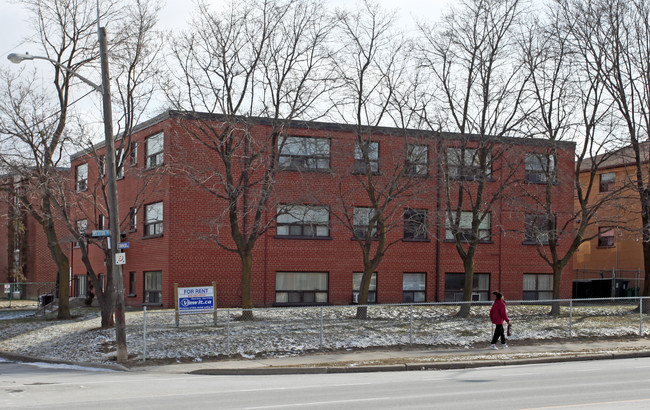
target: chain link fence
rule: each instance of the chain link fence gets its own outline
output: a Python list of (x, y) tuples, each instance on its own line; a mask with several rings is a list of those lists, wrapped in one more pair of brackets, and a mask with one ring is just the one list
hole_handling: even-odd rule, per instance
[[(15, 301), (30, 301), (43, 302), (43, 297), (48, 294), (52, 299), (55, 297), (56, 287), (56, 282), (21, 282), (19, 283), (0, 283), (0, 301), (4, 301), (8, 302)], [(51, 302), (50, 298), (46, 298), (45, 304)]]
[[(171, 310), (147, 310), (129, 317), (127, 325), (131, 352), (139, 354), (142, 360), (181, 357), (257, 357), (301, 354), (312, 351), (394, 346), (415, 346), (465, 348), (489, 343), (493, 327), (489, 319), (490, 304), (472, 302), (469, 315), (462, 317), (457, 314), (464, 303), (444, 303), (373, 305), (367, 306), (367, 320), (354, 319), (359, 306), (329, 306), (250, 309), (255, 320), (241, 321), (243, 309), (218, 309), (215, 316), (212, 311), (204, 313), (181, 314), (176, 322), (177, 311)], [(650, 298), (631, 297), (627, 298), (586, 299), (535, 301), (507, 301), (508, 313), (514, 332), (510, 340), (546, 340), (577, 337), (633, 337), (649, 335), (648, 314), (643, 313), (644, 305), (650, 313)], [(554, 303), (559, 307), (559, 315), (548, 315)]]

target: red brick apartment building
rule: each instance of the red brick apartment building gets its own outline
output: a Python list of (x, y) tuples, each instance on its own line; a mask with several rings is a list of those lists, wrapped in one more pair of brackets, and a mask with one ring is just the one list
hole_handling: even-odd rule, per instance
[[(124, 241), (129, 243), (123, 268), (126, 304), (135, 307), (146, 305), (172, 307), (174, 303), (173, 286), (203, 286), (216, 282), (219, 307), (241, 307), (241, 263), (238, 256), (205, 239), (217, 229), (207, 222), (224, 211), (224, 203), (194, 185), (176, 168), (182, 163), (218, 161), (189, 138), (183, 113), (170, 110), (142, 124), (133, 133), (131, 155), (118, 175), (118, 199), (121, 218), (130, 226), (123, 230)], [(352, 304), (355, 300), (355, 287), (363, 270), (362, 255), (352, 234), (330, 213), (338, 193), (344, 190), (354, 192), (355, 128), (347, 125), (315, 122), (292, 123), (288, 135), (299, 148), (291, 149), (290, 158), (280, 152), (280, 162), (287, 166), (277, 176), (275, 198), (263, 212), (274, 215), (278, 203), (305, 207), (308, 221), (280, 219), (256, 244), (253, 257), (252, 278), (253, 306), (275, 306), (305, 304)], [(438, 181), (437, 153), (459, 143), (458, 135), (388, 128), (373, 128), (374, 153), (371, 159), (377, 163), (377, 176), (388, 174), (407, 144), (416, 142), (425, 160), (416, 167), (421, 176), (417, 194), (401, 206), (397, 220), (414, 210), (424, 216), (419, 220), (428, 226), (427, 232), (414, 235), (407, 229), (392, 229), (388, 235), (394, 243), (378, 268), (370, 288), (370, 300), (377, 303), (430, 302), (459, 299), (462, 294), (462, 263), (443, 226), (436, 229), (436, 217), (444, 207)], [(517, 195), (519, 189), (514, 183), (509, 194), (495, 204), (491, 216), (482, 227), (491, 239), (479, 244), (475, 262), (475, 299), (489, 300), (490, 292), (499, 288), (510, 299), (547, 299), (552, 288), (551, 270), (538, 255), (534, 245), (527, 242), (524, 230), (525, 210), (516, 210), (509, 198)], [(521, 165), (515, 175), (531, 187), (539, 183), (523, 159), (528, 155), (551, 147), (545, 140), (504, 138), (507, 156), (498, 161)], [(78, 190), (91, 190), (98, 171), (97, 163), (87, 151), (72, 156), (71, 169)], [(573, 183), (557, 180), (557, 214), (571, 214), (573, 205)], [(573, 175), (574, 144), (561, 142), (558, 149), (559, 175)], [(72, 274), (78, 284), (85, 281), (86, 272), (77, 249), (72, 252)], [(154, 175), (140, 205), (133, 210), (143, 177)], [(563, 298), (571, 295), (572, 265), (568, 265), (562, 282)], [(95, 271), (106, 273), (102, 253), (91, 254)], [(368, 206), (367, 197), (353, 193), (350, 203), (359, 208)], [(256, 125), (251, 133), (269, 128), (269, 120), (254, 118)], [(103, 221), (80, 221), (89, 230), (103, 228)], [(488, 190), (498, 190), (500, 176), (496, 175)], [(204, 114), (206, 120), (219, 122), (223, 116)], [(231, 235), (228, 226), (220, 226), (223, 236)], [(299, 172), (290, 165), (297, 161), (303, 166)]]
[[(0, 193), (0, 283), (17, 283), (50, 284), (41, 286), (25, 286), (22, 297), (35, 298), (41, 293), (51, 292), (57, 279), (57, 267), (52, 258), (42, 226), (34, 220), (20, 203), (14, 193), (17, 190), (31, 189), (26, 185), (32, 183), (14, 175), (6, 175), (1, 178), (3, 188)], [(55, 222), (55, 228), (61, 237), (69, 237), (61, 220)], [(67, 178), (68, 169), (58, 169)]]

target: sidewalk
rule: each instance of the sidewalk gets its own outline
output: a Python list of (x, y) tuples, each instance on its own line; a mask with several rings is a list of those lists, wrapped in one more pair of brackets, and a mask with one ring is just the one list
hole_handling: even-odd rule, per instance
[(325, 373), (427, 370), (435, 370), (552, 362), (584, 360), (596, 360), (620, 358), (650, 357), (650, 341), (647, 337), (627, 340), (563, 340), (557, 343), (548, 342), (528, 344), (512, 345), (507, 349), (491, 350), (487, 347), (457, 350), (451, 349), (379, 349), (312, 354), (300, 356), (279, 358), (261, 358), (153, 366), (140, 366), (130, 368), (132, 372), (145, 371), (168, 373), (184, 373), (210, 375), (306, 374)]

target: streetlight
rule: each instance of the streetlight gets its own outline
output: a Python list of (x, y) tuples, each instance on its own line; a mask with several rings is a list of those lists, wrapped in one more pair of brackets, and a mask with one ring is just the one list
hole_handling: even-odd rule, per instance
[(115, 289), (115, 316), (117, 355), (117, 362), (126, 362), (128, 358), (126, 343), (124, 300), (123, 282), (121, 266), (116, 264), (116, 251), (120, 241), (119, 222), (116, 181), (115, 154), (112, 121), (112, 110), (110, 94), (110, 86), (108, 64), (108, 54), (105, 27), (99, 27), (98, 19), (98, 34), (100, 50), (102, 85), (97, 85), (76, 72), (47, 57), (26, 54), (11, 53), (6, 57), (12, 62), (18, 64), (23, 61), (37, 59), (46, 60), (81, 80), (102, 94), (103, 108), (107, 174), (108, 204), (111, 246), (110, 250), (112, 271)]

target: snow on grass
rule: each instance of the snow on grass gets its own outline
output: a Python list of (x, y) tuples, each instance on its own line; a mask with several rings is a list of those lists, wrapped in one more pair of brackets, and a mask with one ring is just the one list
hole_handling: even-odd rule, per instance
[[(488, 344), (492, 330), (488, 315), (490, 305), (473, 306), (469, 318), (456, 317), (458, 306), (437, 304), (411, 307), (407, 305), (378, 305), (368, 307), (368, 320), (355, 320), (356, 307), (272, 308), (254, 310), (255, 321), (240, 321), (241, 309), (218, 310), (216, 326), (212, 314), (182, 315), (176, 328), (174, 311), (156, 310), (146, 312), (146, 359), (197, 361), (230, 357), (252, 358), (292, 356), (323, 350), (357, 349), (416, 345), (454, 349), (464, 349)], [(79, 362), (111, 363), (115, 356), (115, 329), (100, 329), (99, 311), (90, 307), (73, 310), (74, 320), (60, 321), (47, 317), (15, 317), (0, 321), (0, 351), (45, 358)], [(570, 336), (635, 336), (639, 334), (640, 318), (633, 305), (593, 305), (575, 306), (569, 315), (569, 307), (563, 307), (561, 316), (548, 316), (549, 306), (523, 305), (509, 305), (509, 313), (514, 329), (513, 340), (566, 338)], [(143, 312), (126, 312), (128, 350), (134, 363), (145, 354)]]

